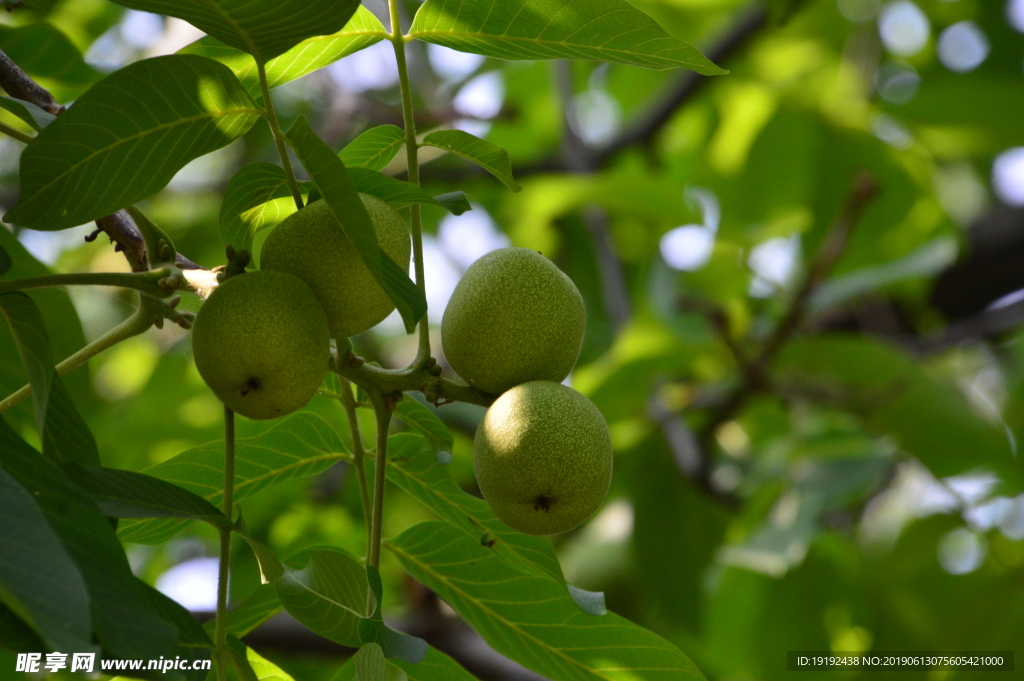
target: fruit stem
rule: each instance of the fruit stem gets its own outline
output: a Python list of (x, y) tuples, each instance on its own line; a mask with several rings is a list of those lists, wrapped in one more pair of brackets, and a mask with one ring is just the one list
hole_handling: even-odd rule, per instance
[(362, 441), (355, 401), (350, 382), (346, 379), (340, 377), (341, 390), (337, 397), (344, 407), (350, 428), (353, 450), (353, 466), (355, 467), (360, 488), (360, 496), (367, 535), (367, 554), (368, 556), (372, 542), (371, 512), (371, 505), (365, 466), (365, 451)]
[(392, 413), (386, 408), (382, 394), (370, 394), (376, 418), (377, 434), (377, 445), (375, 455), (375, 472), (371, 532), (368, 563), (379, 570), (380, 549), (382, 528), (383, 503), (385, 484), (388, 431)]
[(14, 128), (0, 122), (0, 132), (1, 132), (17, 140), (27, 144), (32, 141), (33, 137)]
[[(419, 186), (418, 147), (411, 90), (405, 48), (405, 41), (402, 34), (398, 0), (388, 0), (391, 24), (391, 33), (389, 37), (393, 45), (396, 57), (403, 111), (403, 118), (406, 140), (408, 175), (408, 181), (413, 184)], [(425, 286), (422, 239), (421, 209), (419, 204), (415, 203), (410, 208), (410, 212), (415, 274), (417, 286), (425, 295)], [(426, 314), (420, 321), (418, 354), (412, 366), (419, 366), (430, 357), (429, 323)]]
[[(217, 676), (219, 681), (227, 681), (226, 660), (228, 651), (226, 626), (227, 594), (229, 572), (231, 528), (221, 528), (220, 533), (220, 547), (216, 618), (215, 627), (215, 655), (217, 662)], [(225, 425), (225, 445), (223, 502), (222, 506), (224, 514), (227, 518), (232, 519), (233, 490), (235, 459), (235, 435), (234, 412), (226, 405), (224, 409)]]
[(264, 62), (256, 58), (258, 73), (267, 120), (276, 144), (285, 174), (287, 183), (292, 195), (297, 209), (302, 209), (304, 205), (299, 187), (295, 177), (282, 132), (281, 132), (269, 89)]
[[(139, 296), (140, 306), (132, 315), (120, 324), (56, 365), (56, 371), (63, 376), (105, 350), (129, 338), (139, 335), (149, 329), (160, 316), (156, 310), (156, 301)], [(25, 385), (0, 402), (0, 414), (4, 413), (31, 395), (32, 391), (31, 385)]]
[(0, 282), (0, 295), (12, 291), (72, 285), (90, 285), (113, 286), (137, 290), (153, 296), (164, 297), (170, 295), (169, 290), (159, 286), (158, 281), (172, 273), (169, 269), (142, 272), (90, 272), (54, 274), (16, 279)]

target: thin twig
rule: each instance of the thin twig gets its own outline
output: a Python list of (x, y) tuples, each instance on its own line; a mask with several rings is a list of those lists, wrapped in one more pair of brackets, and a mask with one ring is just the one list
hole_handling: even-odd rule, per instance
[(877, 194), (878, 186), (873, 176), (865, 172), (858, 175), (854, 180), (851, 191), (839, 215), (829, 230), (818, 252), (812, 261), (793, 299), (787, 312), (779, 322), (757, 356), (744, 367), (743, 376), (740, 382), (704, 425), (698, 437), (699, 445), (706, 451), (719, 426), (734, 417), (750, 397), (764, 388), (766, 376), (774, 359), (805, 317), (808, 299), (825, 279), (842, 254), (853, 230), (871, 199)]

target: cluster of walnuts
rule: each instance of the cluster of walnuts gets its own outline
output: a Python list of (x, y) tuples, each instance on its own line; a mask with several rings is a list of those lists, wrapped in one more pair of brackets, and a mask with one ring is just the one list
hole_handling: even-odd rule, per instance
[[(612, 445), (608, 428), (599, 410), (583, 395), (561, 384), (575, 366), (582, 343), (586, 318), (583, 300), (572, 281), (544, 256), (525, 248), (504, 248), (481, 257), (466, 272), (454, 292), (442, 320), (442, 345), (448, 363), (472, 388), (497, 397), (478, 427), (474, 442), (474, 469), (482, 494), (498, 518), (521, 532), (540, 535), (569, 531), (588, 518), (605, 499), (612, 475)], [(206, 301), (195, 319), (192, 341), (197, 369), (218, 398), (234, 411), (251, 419), (274, 419), (304, 406), (320, 387), (332, 338), (345, 339), (380, 323), (395, 308), (337, 225), (327, 203), (318, 200), (284, 220), (267, 238), (261, 254), (262, 269), (225, 280)], [(410, 263), (410, 241), (404, 221), (394, 209), (376, 197), (360, 194), (383, 250), (398, 263)]]

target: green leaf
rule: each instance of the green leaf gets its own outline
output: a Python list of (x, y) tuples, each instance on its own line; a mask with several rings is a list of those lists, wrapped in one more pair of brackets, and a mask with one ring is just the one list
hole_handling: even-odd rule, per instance
[(75, 462), (87, 465), (99, 465), (99, 456), (95, 439), (84, 419), (77, 410), (63, 381), (53, 368), (49, 397), (47, 403), (45, 428), (43, 438), (44, 454), (52, 460), (67, 462)]
[(359, 192), (375, 196), (393, 205), (396, 209), (405, 207), (415, 203), (435, 205), (444, 209), (446, 207), (420, 187), (412, 183), (395, 179), (376, 171), (360, 168), (351, 168), (348, 172), (356, 188)]
[(405, 143), (405, 133), (400, 127), (393, 125), (382, 125), (366, 130), (348, 144), (339, 154), (340, 158), (349, 169), (362, 168), (379, 171), (383, 170), (398, 153)]
[(124, 518), (185, 518), (205, 521), (218, 528), (230, 528), (230, 521), (214, 506), (194, 493), (166, 481), (138, 472), (69, 463), (62, 466), (74, 483), (91, 495), (102, 512), (109, 517)]
[(0, 311), (6, 318), (15, 341), (31, 386), (37, 427), (44, 445), (44, 453), (53, 460), (74, 461), (90, 464), (98, 464), (98, 454), (94, 438), (76, 409), (53, 364), (48, 335), (39, 309), (35, 302), (24, 293), (15, 291), (0, 296)]
[(227, 636), (227, 647), (231, 663), (241, 681), (259, 681), (255, 672), (252, 667), (247, 655), (247, 648), (236, 636)]
[(233, 530), (237, 533), (248, 543), (254, 554), (260, 567), (262, 583), (269, 584), (281, 578), (284, 573), (284, 568), (277, 557), (270, 548), (250, 536), (248, 529), (245, 524), (239, 507), (239, 515)]
[(363, 619), (358, 621), (358, 629), (360, 640), (364, 643), (375, 643), (379, 645), (386, 657), (401, 660), (412, 664), (416, 664), (422, 661), (427, 653), (428, 645), (423, 639), (393, 630), (384, 623), (378, 614), (373, 619)]
[(0, 107), (10, 112), (37, 131), (41, 131), (51, 122), (57, 117), (45, 111), (34, 104), (7, 96), (0, 96)]
[[(255, 437), (236, 440), (236, 460), (234, 500), (238, 502), (274, 484), (317, 474), (327, 469), (345, 456), (345, 446), (331, 426), (321, 418), (308, 412), (299, 412), (276, 423), (274, 427)], [(222, 497), (224, 442), (219, 440), (192, 449), (144, 471), (148, 475), (165, 480), (197, 494), (216, 507), (220, 505)], [(146, 520), (129, 520), (121, 524), (119, 535), (123, 541), (147, 544), (163, 543), (186, 527), (189, 521), (178, 519), (150, 519)]]
[(410, 31), (412, 37), (458, 50), (509, 60), (580, 59), (604, 61), (656, 69), (685, 68), (707, 75), (726, 74), (691, 45), (668, 34), (651, 18), (624, 0), (426, 0), (417, 13)]
[[(407, 663), (400, 660), (394, 660), (387, 663), (405, 672), (409, 681), (476, 681), (476, 678), (445, 654), (431, 647), (428, 651), (423, 661), (414, 664)], [(342, 667), (332, 681), (353, 681), (357, 680), (354, 658), (351, 659)]]
[(360, 645), (359, 623), (370, 614), (369, 588), (364, 567), (350, 555), (340, 550), (323, 548), (308, 550), (308, 561), (302, 569), (285, 568), (285, 575), (274, 584), (280, 602), (291, 615), (314, 632), (337, 643), (354, 647)]
[(430, 445), (435, 455), (441, 452), (452, 453), (454, 445), (453, 437), (448, 429), (432, 411), (417, 400), (410, 397), (399, 402), (396, 407), (396, 413), (407, 426), (416, 430)]
[[(381, 23), (369, 10), (360, 6), (346, 25), (336, 33), (308, 38), (266, 63), (266, 72), (269, 88), (277, 87), (321, 68), (380, 41), (387, 37), (388, 33)], [(229, 46), (211, 36), (207, 36), (181, 49), (178, 54), (193, 54), (214, 59), (231, 68), (250, 94), (257, 98), (262, 97), (255, 60), (247, 53)]]
[(0, 544), (0, 600), (41, 636), (51, 650), (92, 651), (88, 593), (81, 574), (26, 489), (4, 471), (0, 469)]
[(457, 216), (473, 209), (468, 198), (464, 192), (459, 191), (439, 195), (434, 198), (446, 208), (452, 214)]
[(352, 658), (351, 662), (355, 673), (353, 678), (357, 681), (409, 681), (405, 672), (391, 664), (387, 661), (381, 647), (375, 643), (367, 643), (360, 648)]
[[(61, 360), (79, 350), (86, 344), (78, 314), (66, 290), (59, 288), (32, 289), (28, 294), (36, 303), (40, 311), (48, 333), (54, 360)], [(20, 388), (28, 382), (19, 358), (16, 340), (5, 323), (0, 323), (0, 392), (6, 395)], [(11, 268), (3, 276), (5, 281), (26, 277), (40, 276), (51, 274), (50, 270), (32, 256), (9, 229), (0, 229), (0, 246), (11, 258)], [(74, 371), (61, 378), (75, 399), (88, 399), (92, 392), (86, 371)], [(31, 401), (17, 407), (11, 414), (19, 420), (31, 418)]]
[(412, 664), (421, 663), (427, 652), (428, 644), (422, 639), (393, 630), (384, 623), (381, 614), (381, 606), (383, 599), (383, 588), (379, 571), (370, 564), (365, 567), (368, 586), (373, 598), (372, 613), (368, 619), (363, 619), (358, 622), (358, 630), (361, 641), (365, 644), (377, 645), (382, 651), (382, 657), (399, 659)]
[[(228, 633), (238, 637), (243, 637), (255, 629), (282, 609), (276, 590), (272, 584), (263, 584), (240, 603), (228, 611), (225, 621), (225, 626)], [(215, 620), (211, 620), (202, 626), (208, 635), (213, 635), (215, 628)]]
[(101, 74), (85, 62), (82, 55), (69, 38), (56, 28), (48, 24), (39, 23), (24, 26), (14, 27), (0, 24), (0, 48), (24, 71), (53, 93), (58, 101), (69, 101), (77, 98), (92, 84), (101, 78)]
[(93, 630), (105, 649), (120, 658), (143, 658), (163, 655), (173, 657), (177, 639), (176, 630), (160, 617), (149, 602), (132, 573), (123, 549), (107, 519), (101, 514), (89, 496), (70, 481), (59, 467), (51, 463), (26, 444), (0, 418), (0, 466), (28, 491), (82, 575), (90, 598)]
[(328, 34), (341, 30), (352, 16), (359, 4), (358, 0), (259, 0), (247, 2), (228, 0), (117, 0), (118, 4), (135, 9), (181, 18), (230, 46), (248, 53), (264, 63), (283, 53), (309, 37)]
[(791, 340), (776, 361), (776, 378), (800, 389), (809, 389), (818, 401), (828, 398), (864, 418), (868, 426), (880, 434), (890, 435), (903, 450), (916, 457), (937, 477), (957, 475), (977, 467), (985, 467), (998, 474), (1003, 483), (1016, 491), (1024, 489), (1024, 459), (1015, 457), (1004, 428), (984, 421), (973, 412), (967, 402), (953, 387), (939, 384), (930, 377), (901, 349), (883, 342), (860, 337), (834, 335)]
[(447, 468), (436, 463), (432, 447), (419, 434), (401, 433), (389, 438), (388, 479), (433, 511), (467, 537), (512, 568), (525, 573), (554, 580), (564, 586), (565, 581), (551, 542), (545, 537), (527, 535), (514, 531), (496, 518), (484, 500), (463, 492), (452, 478)]
[(0, 277), (9, 272), (13, 265), (13, 262), (9, 253), (0, 245)]
[(36, 419), (36, 424), (42, 438), (45, 432), (45, 418), (54, 372), (54, 364), (51, 353), (48, 335), (39, 310), (33, 300), (23, 293), (18, 291), (0, 295), (0, 311), (6, 319), (16, 343), (29, 383), (32, 388), (32, 397)]
[(284, 170), (276, 164), (257, 162), (244, 165), (233, 177), (226, 187), (220, 214), (220, 229), (224, 243), (232, 245), (236, 250), (244, 249), (251, 250), (254, 236), (258, 231), (275, 226), (297, 210), (288, 185)]
[(261, 656), (250, 648), (247, 651), (247, 659), (258, 680), (262, 681), (265, 679), (276, 679), (279, 681), (294, 681), (293, 677), (276, 665)]
[(100, 81), (30, 143), (21, 155), (21, 194), (15, 207), (4, 217), (8, 222), (43, 230), (59, 230), (95, 220), (141, 200), (162, 189), (185, 164), (198, 157), (222, 147), (248, 131), (261, 113), (229, 69), (212, 60), (189, 55), (172, 55), (135, 62)]
[(416, 525), (385, 545), (413, 577), (434, 591), (451, 606), (499, 652), (547, 677), (569, 680), (642, 678), (649, 681), (705, 678), (685, 653), (655, 634), (612, 613), (596, 618), (581, 611), (562, 585), (552, 579), (518, 572), (453, 526), (438, 520)]
[(2, 641), (2, 647), (15, 652), (37, 652), (46, 648), (44, 641), (26, 624), (6, 606), (0, 601), (0, 641)]
[(331, 208), (339, 224), (369, 270), (399, 310), (408, 332), (412, 332), (420, 318), (426, 313), (426, 299), (404, 271), (379, 247), (372, 224), (349, 174), (340, 158), (310, 128), (304, 116), (299, 116), (286, 135), (307, 171), (316, 189)]
[(495, 143), (483, 140), (461, 130), (446, 130), (430, 133), (425, 137), (422, 144), (439, 148), (460, 156), (475, 163), (489, 172), (514, 192), (518, 192), (521, 188), (515, 181), (512, 174), (511, 160), (507, 151)]

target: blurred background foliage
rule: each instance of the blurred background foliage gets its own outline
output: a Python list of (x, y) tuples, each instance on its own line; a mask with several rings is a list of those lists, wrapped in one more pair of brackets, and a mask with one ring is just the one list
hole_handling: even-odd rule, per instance
[[(1024, 640), (1024, 462), (1016, 444), (1024, 433), (1024, 307), (1024, 75), (1024, 0), (708, 0), (632, 0), (672, 33), (697, 45), (732, 73), (715, 79), (591, 63), (507, 63), (418, 43), (410, 47), (421, 130), (454, 125), (506, 147), (524, 191), (515, 195), (456, 157), (425, 157), (424, 183), (432, 194), (464, 189), (475, 209), (457, 218), (426, 206), (425, 259), (430, 320), (438, 326), (448, 297), (466, 266), (488, 251), (509, 244), (541, 250), (571, 276), (587, 300), (588, 332), (572, 384), (602, 408), (617, 449), (614, 487), (603, 509), (580, 530), (554, 538), (568, 581), (606, 592), (610, 608), (678, 643), (713, 680), (781, 678), (787, 650), (1007, 650)], [(222, 409), (194, 370), (187, 333), (172, 325), (122, 344), (65, 380), (96, 436), (104, 465), (138, 471), (219, 436)], [(135, 60), (176, 51), (202, 35), (180, 20), (125, 10), (104, 0), (62, 0), (44, 15), (26, 8), (0, 15), (0, 47), (66, 104), (111, 70)], [(302, 113), (336, 150), (370, 126), (402, 122), (392, 46), (380, 43), (274, 91), (283, 128)], [(343, 465), (318, 478), (271, 488), (243, 504), (251, 532), (283, 555), (323, 542), (362, 552), (363, 536), (355, 479)], [(225, 184), (244, 162), (276, 160), (268, 129), (258, 124), (239, 142), (193, 162), (143, 208), (190, 258), (210, 268), (224, 261), (217, 216)], [(162, 547), (128, 546), (134, 570), (196, 612), (213, 610), (216, 537), (197, 526)], [(386, 553), (383, 568), (388, 613), (412, 627), (449, 627), (437, 642), (485, 679), (536, 678), (475, 650), (449, 610), (413, 584)], [(62, 358), (130, 314), (130, 298), (111, 289), (37, 292), (57, 355)], [(62, 232), (0, 231), (3, 248), (33, 254), (39, 271), (126, 270), (124, 258), (84, 226)], [(255, 633), (251, 644), (298, 679), (330, 679), (346, 654), (314, 641)], [(798, 295), (860, 172), (870, 173), (878, 187), (826, 280)], [(388, 367), (406, 364), (416, 347), (395, 316), (354, 341), (359, 353)], [(470, 445), (482, 408), (455, 404), (436, 410), (456, 435), (452, 471), (465, 490), (474, 491)], [(384, 533), (393, 536), (430, 514), (396, 489), (390, 489)], [(0, 140), (0, 207), (15, 203), (20, 143)], [(6, 327), (0, 330), (0, 392), (6, 395), (25, 381)], [(260, 583), (254, 558), (240, 550), (232, 567), (232, 597), (242, 598)], [(317, 397), (308, 405), (347, 437), (342, 408)], [(800, 305), (776, 352), (761, 352), (796, 300)], [(35, 436), (27, 402), (10, 415), (28, 440)], [(937, 676), (900, 671), (900, 678), (980, 678), (984, 672), (966, 670)], [(242, 420), (240, 436), (261, 432), (267, 425)], [(804, 677), (853, 678), (856, 673), (808, 673)], [(16, 128), (24, 124), (1, 110), (0, 119)]]

